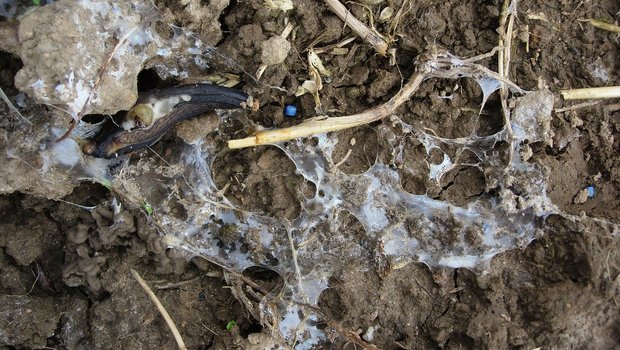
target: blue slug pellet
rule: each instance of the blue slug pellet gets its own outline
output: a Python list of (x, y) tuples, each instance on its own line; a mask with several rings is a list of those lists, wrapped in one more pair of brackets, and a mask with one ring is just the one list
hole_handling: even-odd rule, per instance
[(291, 117), (295, 117), (297, 113), (297, 107), (293, 105), (286, 105), (285, 108), (284, 112), (285, 116)]
[(586, 189), (588, 193), (588, 198), (593, 198), (595, 195), (595, 190), (594, 186), (587, 186)]

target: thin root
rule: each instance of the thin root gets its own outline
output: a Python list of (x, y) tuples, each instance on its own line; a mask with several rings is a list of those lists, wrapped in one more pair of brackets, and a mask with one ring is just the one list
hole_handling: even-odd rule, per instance
[(342, 160), (335, 164), (333, 168), (336, 169), (344, 163), (350, 156), (352, 152), (352, 149), (348, 149), (348, 150)]
[(173, 282), (161, 283), (154, 286), (159, 290), (172, 289), (179, 288), (185, 285), (194, 283), (195, 282), (199, 280), (200, 280), (201, 276), (198, 276), (193, 278), (176, 282)]
[(158, 310), (166, 322), (173, 335), (179, 349), (184, 350), (186, 349), (186, 347), (178, 329), (168, 313), (157, 297), (137, 271), (130, 269), (131, 275), (139, 284), (148, 295), (151, 300), (156, 306)]
[(587, 101), (589, 102), (585, 102), (565, 107), (555, 109), (555, 113), (563, 113), (565, 112), (577, 110), (583, 108), (591, 107), (597, 105), (601, 103), (601, 101)]
[(610, 23), (599, 20), (593, 19), (578, 19), (578, 21), (583, 22), (587, 22), (591, 24), (593, 26), (597, 28), (612, 32), (613, 33), (620, 33), (620, 26)]
[(340, 48), (345, 46), (355, 40), (355, 37), (350, 37), (348, 38), (343, 40), (337, 43), (318, 48), (314, 48), (314, 53), (319, 54), (326, 53), (336, 48)]
[(8, 97), (0, 87), (0, 98), (8, 105), (9, 109), (10, 109), (18, 115), (23, 121), (32, 126), (34, 124), (33, 123), (22, 115), (19, 111), (13, 104)]

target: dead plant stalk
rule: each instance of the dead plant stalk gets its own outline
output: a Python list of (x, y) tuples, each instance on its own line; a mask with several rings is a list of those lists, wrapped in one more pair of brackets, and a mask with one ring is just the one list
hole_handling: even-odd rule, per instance
[[(499, 35), (499, 41), (498, 45), (500, 49), (498, 52), (498, 71), (499, 75), (507, 79), (509, 78), (509, 73), (511, 57), (512, 43), (512, 34), (514, 26), (514, 21), (517, 10), (517, 0), (505, 0), (502, 6), (502, 11), (500, 17), (500, 25), (498, 29)], [(509, 139), (513, 139), (513, 132), (511, 124), (511, 113), (508, 104), (508, 90), (505, 84), (501, 82), (500, 91), (500, 97), (505, 128)], [(511, 161), (513, 157), (513, 151), (511, 147), (509, 157)]]
[(345, 6), (337, 0), (325, 0), (325, 2), (336, 15), (362, 39), (368, 42), (375, 50), (378, 53), (382, 56), (386, 56), (388, 48), (388, 44), (384, 37), (375, 30), (367, 26), (356, 18), (351, 12), (347, 10)]
[(329, 132), (337, 131), (367, 124), (384, 118), (394, 113), (396, 109), (409, 99), (417, 90), (427, 76), (423, 73), (417, 72), (412, 77), (397, 94), (384, 104), (354, 115), (339, 117), (328, 117), (324, 116), (311, 119), (301, 124), (288, 128), (262, 131), (251, 137), (235, 140), (229, 140), (228, 147), (232, 149), (248, 147), (273, 143)]
[(586, 88), (578, 89), (562, 90), (561, 93), (562, 97), (566, 100), (594, 99), (601, 99), (620, 98), (620, 86), (609, 86), (607, 87)]
[(480, 59), (489, 57), (495, 50), (490, 53), (467, 59), (460, 59), (446, 52), (432, 52), (421, 55), (422, 59), (418, 64), (417, 70), (400, 91), (384, 104), (357, 114), (339, 117), (320, 116), (308, 120), (298, 125), (286, 128), (261, 131), (250, 137), (228, 141), (228, 148), (233, 149), (242, 148), (275, 143), (330, 132), (342, 130), (371, 123), (391, 115), (418, 90), (421, 83), (428, 78), (455, 79), (465, 77), (479, 78), (485, 77), (494, 79), (504, 84), (513, 91), (520, 93), (525, 93), (518, 86), (505, 77), (474, 62)]

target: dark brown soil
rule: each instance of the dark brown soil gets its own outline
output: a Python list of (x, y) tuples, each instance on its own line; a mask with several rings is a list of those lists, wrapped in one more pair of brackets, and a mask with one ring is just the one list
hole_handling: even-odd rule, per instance
[[(617, 99), (553, 115), (554, 145), (532, 144), (531, 160), (548, 170), (547, 195), (563, 215), (548, 215), (531, 244), (496, 255), (488, 266), (477, 271), (431, 267), (416, 262), (390, 269), (378, 256), (371, 270), (346, 269), (329, 279), (329, 288), (322, 292), (318, 305), (326, 327), (335, 323), (351, 336), (323, 344), (323, 348), (360, 349), (350, 341), (358, 335), (381, 349), (612, 349), (620, 347), (620, 115)], [(61, 201), (18, 192), (0, 195), (0, 349), (52, 348), (57, 349), (169, 349), (177, 346), (160, 314), (128, 272), (134, 268), (146, 279), (175, 321), (188, 349), (264, 349), (270, 342), (257, 334), (269, 332), (233, 294), (230, 281), (217, 266), (166, 247), (144, 211), (129, 209), (115, 215), (110, 209), (114, 195), (103, 186), (83, 182)], [(154, 1), (170, 21), (196, 32), (206, 42), (215, 44), (220, 55), (237, 63), (233, 66), (216, 56), (210, 69), (239, 73), (245, 89), (261, 101), (262, 107), (249, 118), (258, 127), (283, 127), (316, 115), (312, 95), (294, 96), (296, 89), (309, 77), (305, 50), (338, 42), (354, 34), (320, 1), (293, 0), (295, 8), (287, 13), (267, 10), (261, 1), (211, 1), (209, 6), (223, 11), (221, 16), (197, 15), (176, 1)], [(487, 53), (497, 45), (500, 1), (465, 0), (435, 1), (410, 1), (411, 7), (392, 36), (397, 65), (392, 65), (359, 39), (352, 41), (348, 55), (322, 55), (323, 63), (333, 70), (333, 79), (321, 92), (322, 109), (333, 115), (349, 115), (387, 101), (413, 72), (415, 57), (434, 43), (463, 58)], [(521, 0), (518, 7), (510, 79), (526, 90), (535, 90), (542, 80), (556, 96), (560, 89), (620, 85), (620, 40), (617, 34), (598, 29), (578, 19), (591, 18), (620, 22), (619, 1)], [(221, 153), (211, 169), (215, 183), (235, 206), (276, 218), (293, 220), (301, 213), (299, 193), (312, 197), (315, 189), (298, 174), (292, 161), (279, 149), (271, 146)], [(428, 80), (411, 100), (397, 111), (404, 122), (447, 138), (492, 134), (504, 127), (498, 94), (492, 95), (478, 119), (482, 92), (474, 80), (461, 79), (448, 81)], [(418, 140), (407, 140), (403, 155), (405, 166), (400, 172), (403, 189), (412, 194), (424, 194), (459, 206), (488, 192), (486, 173), (468, 164), (468, 153), (460, 154), (460, 164), (436, 182), (428, 180), (429, 165), (441, 163), (440, 155), (427, 154)], [(345, 174), (361, 174), (391, 151), (377, 138), (378, 123), (340, 132), (333, 159)], [(261, 62), (261, 43), (283, 29), (285, 17), (296, 25), (291, 50), (283, 64), (268, 67), (259, 85), (242, 72), (254, 73)], [(0, 86), (11, 98), (18, 94), (12, 80), (21, 63), (15, 55), (0, 53)], [(348, 228), (342, 235), (367, 250), (364, 229), (353, 215), (340, 217)], [(253, 270), (248, 278), (271, 289), (280, 277)], [(237, 121), (222, 124), (219, 133), (233, 139), (244, 135)], [(15, 119), (2, 102), (0, 128), (10, 133)], [(290, 102), (298, 106), (298, 118), (283, 118), (282, 107)], [(345, 5), (360, 19), (369, 18), (364, 6), (350, 2)], [(407, 1), (388, 0), (370, 8), (376, 16), (387, 3), (397, 9)], [(581, 190), (592, 185), (597, 194), (581, 203), (576, 198)], [(235, 241), (235, 226), (220, 232), (222, 244)], [(166, 145), (181, 141), (171, 135), (156, 148), (165, 155)], [(223, 32), (204, 24), (200, 21), (219, 21)], [(90, 213), (69, 203), (100, 207)], [(496, 56), (481, 63), (496, 71)], [(387, 24), (375, 23), (379, 32), (388, 33)], [(557, 97), (556, 109), (571, 105)], [(440, 98), (455, 93), (457, 83), (459, 93), (452, 99)], [(448, 231), (440, 238), (451, 244)], [(34, 183), (23, 192), (39, 187)], [(237, 325), (226, 330), (231, 320)]]

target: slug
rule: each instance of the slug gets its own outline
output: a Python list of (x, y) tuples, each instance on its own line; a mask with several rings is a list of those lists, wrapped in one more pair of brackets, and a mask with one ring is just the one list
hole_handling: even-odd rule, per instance
[(210, 84), (192, 84), (150, 91), (140, 95), (134, 107), (126, 113), (120, 122), (109, 120), (93, 138), (83, 145), (82, 150), (85, 154), (100, 158), (112, 158), (147, 147), (157, 142), (164, 134), (168, 130), (181, 121), (185, 120), (216, 109), (231, 109), (252, 107), (253, 103), (252, 97), (238, 90)]

